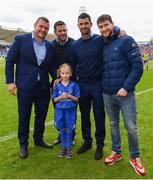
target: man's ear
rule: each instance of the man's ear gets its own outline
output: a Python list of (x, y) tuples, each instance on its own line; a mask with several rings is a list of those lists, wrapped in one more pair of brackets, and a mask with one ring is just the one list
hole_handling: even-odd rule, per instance
[(36, 27), (36, 23), (34, 23), (34, 29)]

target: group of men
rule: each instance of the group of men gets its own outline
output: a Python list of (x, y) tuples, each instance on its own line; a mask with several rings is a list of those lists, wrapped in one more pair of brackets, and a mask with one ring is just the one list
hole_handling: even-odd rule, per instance
[[(79, 101), (79, 105), (81, 114), (81, 121), (82, 135), (84, 142), (81, 147), (77, 150), (77, 154), (84, 153), (92, 147), (90, 112), (92, 106), (95, 122), (95, 137), (97, 146), (94, 157), (97, 161), (103, 157), (103, 151), (105, 135), (105, 117), (104, 104), (110, 121), (110, 127), (112, 139), (112, 154), (105, 159), (105, 164), (110, 165), (115, 163), (122, 158), (121, 151), (121, 144), (119, 126), (119, 113), (121, 109), (126, 130), (127, 130), (129, 146), (131, 157), (130, 163), (138, 174), (145, 175), (145, 170), (141, 163), (139, 156), (138, 137), (136, 123), (136, 111), (134, 91), (136, 85), (140, 79), (143, 72), (143, 67), (140, 53), (134, 40), (130, 37), (126, 35), (121, 37), (118, 36), (119, 32), (115, 30), (113, 21), (109, 15), (103, 15), (98, 18), (97, 23), (101, 36), (91, 33), (92, 23), (90, 16), (86, 13), (81, 13), (78, 18), (78, 27), (82, 36), (76, 41), (68, 36), (68, 31), (66, 25), (63, 21), (59, 21), (54, 24), (54, 32), (57, 38), (50, 43), (45, 38), (48, 32), (50, 24), (48, 19), (44, 17), (38, 18), (34, 25), (34, 32), (20, 36), (16, 36), (14, 41), (8, 53), (6, 60), (6, 82), (8, 85), (8, 91), (13, 95), (17, 94), (18, 104), (19, 123), (18, 128), (18, 135), (20, 147), (19, 157), (24, 158), (28, 157), (28, 149), (29, 127), (32, 106), (34, 103), (35, 111), (34, 132), (33, 136), (35, 145), (41, 146), (47, 148), (52, 148), (53, 146), (45, 142), (43, 138), (45, 122), (50, 98), (50, 90), (51, 86), (49, 80), (49, 72), (52, 77), (53, 81), (57, 79), (57, 70), (60, 64), (67, 63), (71, 65), (74, 73), (73, 79), (79, 83), (81, 93), (81, 97)], [(14, 76), (14, 66), (16, 63), (16, 76)], [(73, 133), (73, 141), (75, 134), (75, 130)]]

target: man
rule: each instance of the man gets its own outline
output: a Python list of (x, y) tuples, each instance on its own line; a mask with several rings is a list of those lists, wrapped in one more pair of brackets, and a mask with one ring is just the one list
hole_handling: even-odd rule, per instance
[[(50, 25), (48, 19), (44, 17), (39, 17), (34, 25), (34, 30), (32, 33), (28, 33), (24, 35), (16, 36), (14, 41), (8, 53), (6, 60), (6, 82), (8, 86), (8, 90), (10, 94), (15, 95), (17, 93), (19, 122), (18, 127), (18, 135), (20, 147), (20, 151), (19, 154), (20, 158), (26, 158), (28, 155), (28, 149), (29, 127), (31, 113), (33, 103), (35, 108), (34, 132), (33, 136), (35, 145), (47, 148), (52, 148), (52, 146), (44, 142), (43, 137), (45, 124), (46, 114), (47, 114), (50, 97), (50, 90), (49, 75), (48, 73), (51, 69), (51, 67), (53, 52), (52, 46), (50, 44), (45, 38), (49, 30)], [(14, 79), (14, 66), (16, 63), (16, 69), (15, 82)]]
[[(54, 57), (53, 74), (52, 87), (54, 83), (54, 82), (57, 78), (57, 71), (60, 65), (66, 63), (67, 63), (72, 66), (71, 57), (72, 52), (71, 50), (71, 46), (74, 41), (74, 39), (70, 37), (68, 37), (68, 30), (66, 25), (65, 22), (61, 21), (56, 21), (54, 25), (54, 34), (56, 35), (56, 39), (51, 42), (54, 48)], [(58, 135), (58, 138), (52, 143), (55, 144), (59, 144), (60, 142), (60, 135)], [(75, 130), (73, 130), (73, 138), (72, 136), (73, 141), (72, 144), (75, 144), (75, 140), (74, 138), (75, 134)]]
[(102, 94), (101, 79), (102, 79), (101, 74), (102, 62), (101, 58), (103, 43), (102, 38), (98, 35), (92, 34), (91, 30), (92, 24), (90, 16), (86, 13), (81, 13), (78, 18), (78, 27), (81, 33), (81, 38), (74, 42), (72, 46), (73, 50), (73, 58), (76, 69), (76, 74), (80, 88), (81, 94), (80, 101), (79, 105), (80, 105), (81, 118), (82, 134), (84, 140), (84, 144), (78, 149), (77, 154), (83, 153), (92, 148), (91, 127), (90, 116), (91, 106), (93, 106), (93, 110), (95, 121), (95, 125), (96, 129), (95, 134), (97, 148), (94, 157), (97, 160), (101, 159), (103, 155), (103, 151), (105, 135), (105, 114), (104, 110)]
[(121, 150), (121, 142), (119, 126), (119, 115), (121, 110), (123, 117), (124, 124), (127, 131), (129, 147), (130, 154), (131, 156), (130, 163), (134, 169), (138, 174), (145, 175), (145, 170), (141, 163), (139, 155), (138, 139), (138, 135), (136, 123), (136, 107), (134, 91), (136, 85), (139, 81), (142, 75), (143, 71), (143, 66), (140, 52), (138, 47), (136, 43), (132, 37), (126, 35), (122, 37), (118, 38), (113, 34), (114, 24), (112, 20), (111, 16), (106, 14), (99, 17), (97, 21), (97, 24), (101, 34), (105, 39), (105, 44), (103, 54), (103, 70), (102, 68), (103, 76), (103, 85), (102, 83), (103, 90), (103, 94), (104, 104), (108, 115), (110, 120), (110, 126), (112, 141), (112, 152), (104, 161), (106, 165), (111, 165), (122, 159)]

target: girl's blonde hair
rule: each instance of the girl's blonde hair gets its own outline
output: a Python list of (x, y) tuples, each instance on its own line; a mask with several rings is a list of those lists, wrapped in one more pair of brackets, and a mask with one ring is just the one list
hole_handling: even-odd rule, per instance
[(58, 69), (57, 72), (57, 77), (60, 77), (60, 73), (62, 68), (67, 67), (69, 67), (70, 73), (70, 78), (72, 75), (72, 69), (70, 65), (66, 63), (62, 64), (61, 64)]

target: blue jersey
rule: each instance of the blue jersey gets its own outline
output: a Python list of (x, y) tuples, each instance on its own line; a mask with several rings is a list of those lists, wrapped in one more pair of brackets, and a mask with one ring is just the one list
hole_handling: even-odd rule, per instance
[[(52, 99), (59, 97), (62, 93), (66, 92), (64, 93), (68, 93), (74, 96), (79, 98), (80, 96), (80, 89), (78, 85), (78, 84), (73, 81), (70, 81), (67, 86), (63, 85), (60, 81), (54, 88), (52, 94)], [(75, 107), (77, 103), (76, 102), (71, 100), (72, 99), (66, 98), (68, 99), (63, 99), (56, 103), (55, 107), (58, 108), (70, 108)]]

